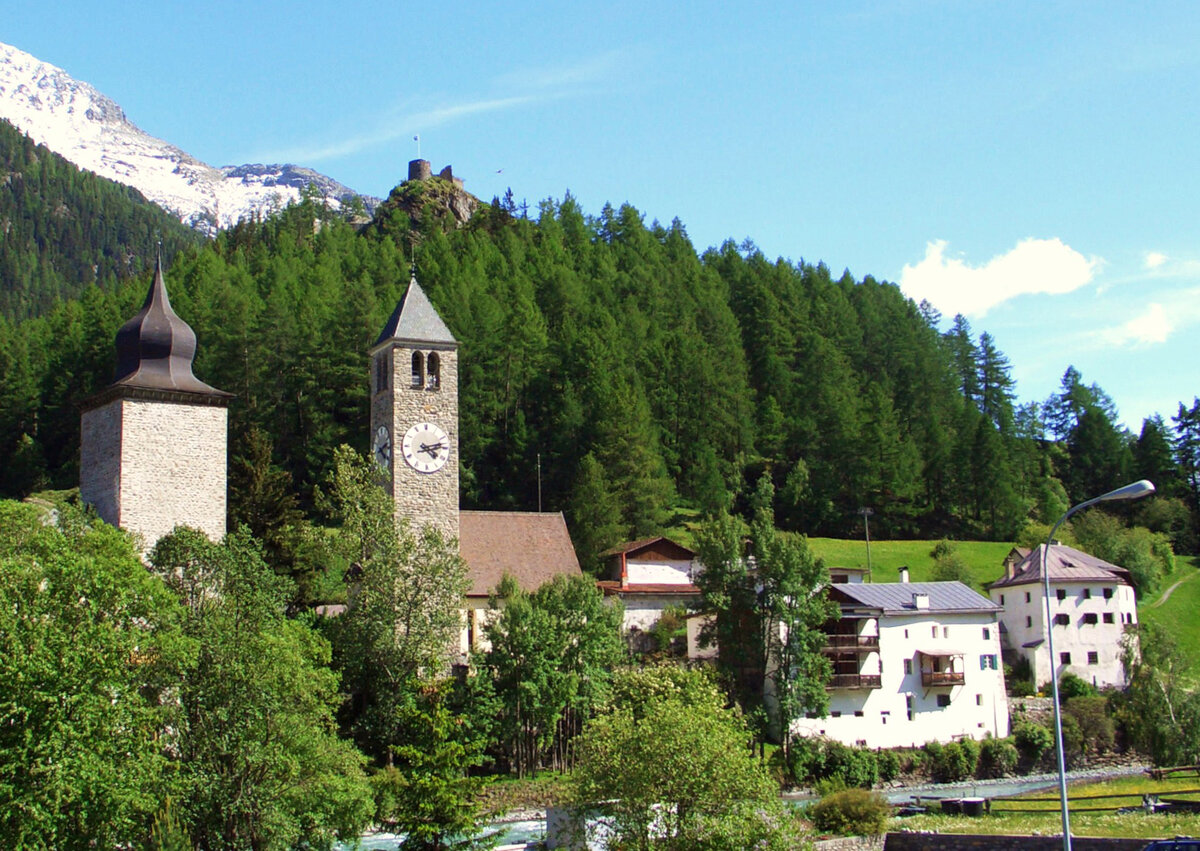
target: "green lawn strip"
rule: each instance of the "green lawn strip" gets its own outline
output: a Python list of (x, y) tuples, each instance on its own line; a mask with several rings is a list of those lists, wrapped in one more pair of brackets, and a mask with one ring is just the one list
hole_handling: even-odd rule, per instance
[[(872, 582), (898, 582), (898, 569), (902, 566), (909, 566), (911, 582), (932, 581), (934, 562), (931, 552), (936, 544), (937, 540), (896, 541), (889, 540), (871, 541)], [(1002, 561), (1014, 545), (1010, 542), (990, 542), (962, 541), (952, 543), (970, 570), (971, 586), (981, 591), (983, 585), (999, 579), (1003, 572)], [(868, 567), (865, 541), (809, 537), (809, 545), (814, 554), (824, 560), (827, 567)]]
[[(1073, 785), (1069, 789), (1072, 834), (1082, 836), (1152, 838), (1182, 835), (1200, 835), (1200, 814), (1148, 814), (1143, 812), (1117, 813), (1116, 808), (1140, 806), (1143, 793), (1187, 800), (1200, 800), (1200, 778), (1192, 776), (1156, 781), (1146, 777), (1133, 776)], [(893, 830), (927, 830), (940, 832), (1018, 835), (1061, 833), (1061, 821), (1056, 790), (1041, 793), (993, 799), (990, 814), (980, 817), (930, 814), (893, 820)]]

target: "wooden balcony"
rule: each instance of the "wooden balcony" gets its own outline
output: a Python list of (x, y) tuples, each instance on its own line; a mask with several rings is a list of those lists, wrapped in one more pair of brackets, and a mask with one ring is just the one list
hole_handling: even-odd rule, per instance
[(846, 652), (879, 652), (879, 639), (877, 635), (835, 634), (827, 634), (824, 647), (825, 651)]
[(835, 674), (831, 678), (826, 690), (841, 689), (876, 689), (881, 687), (881, 676), (877, 674)]
[(965, 672), (931, 671), (922, 670), (921, 674), (923, 686), (931, 687), (946, 686), (953, 686), (965, 684)]

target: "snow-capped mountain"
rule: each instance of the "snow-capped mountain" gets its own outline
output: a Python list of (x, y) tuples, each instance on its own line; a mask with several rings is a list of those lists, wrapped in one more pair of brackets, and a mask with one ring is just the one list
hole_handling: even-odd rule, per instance
[[(257, 212), (268, 212), (299, 198), (302, 188), (313, 183), (334, 207), (358, 194), (312, 169), (288, 165), (246, 165), (215, 168), (196, 159), (180, 149), (143, 131), (128, 120), (120, 106), (87, 84), (74, 79), (63, 70), (8, 45), (0, 44), (0, 115), (34, 139), (78, 166), (107, 178), (136, 188), (147, 198), (179, 216), (183, 222), (211, 234)], [(363, 196), (362, 200), (369, 213), (378, 200)]]

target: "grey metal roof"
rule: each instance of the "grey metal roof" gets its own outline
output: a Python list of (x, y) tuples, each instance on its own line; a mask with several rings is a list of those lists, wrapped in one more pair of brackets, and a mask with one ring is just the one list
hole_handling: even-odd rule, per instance
[[(1050, 583), (1087, 582), (1114, 582), (1131, 585), (1131, 575), (1128, 570), (1068, 546), (1056, 543), (1051, 547), (1048, 559)], [(1042, 544), (1014, 566), (1012, 576), (1004, 576), (990, 584), (989, 588), (998, 588), (1043, 582), (1043, 555), (1047, 547)]]
[[(946, 613), (967, 612), (999, 612), (1001, 608), (959, 581), (942, 582), (850, 584), (841, 584), (829, 586), (835, 600), (880, 610), (885, 614), (920, 614), (926, 612)], [(917, 609), (913, 600), (913, 594), (926, 594), (929, 599), (929, 609)]]
[(420, 287), (414, 274), (411, 279), (408, 289), (380, 334), (372, 349), (391, 341), (440, 344), (456, 346), (457, 342)]
[(116, 336), (118, 362), (113, 387), (175, 392), (227, 398), (232, 395), (218, 390), (199, 380), (192, 374), (192, 365), (196, 350), (196, 337), (194, 331), (171, 308), (164, 280), (160, 256), (156, 264), (155, 275), (141, 310), (120, 328)]

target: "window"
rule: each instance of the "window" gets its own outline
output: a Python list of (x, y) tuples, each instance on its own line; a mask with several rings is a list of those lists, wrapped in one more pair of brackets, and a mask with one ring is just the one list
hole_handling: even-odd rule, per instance
[(1070, 652), (1061, 652), (1060, 655), (1060, 664), (1066, 665), (1071, 664), (1071, 656)]
[(1086, 613), (1082, 615), (1081, 620), (1082, 624), (1089, 625), (1094, 625), (1098, 623), (1098, 615), (1095, 613)]
[(904, 637), (905, 639), (909, 638), (909, 633), (908, 629), (904, 629)]
[(976, 706), (983, 706), (982, 696), (981, 694), (976, 694), (975, 696)]
[(932, 629), (932, 635), (933, 639), (938, 637), (938, 628), (935, 624), (931, 629)]
[(1105, 600), (1111, 600), (1113, 596), (1113, 589), (1107, 587), (1103, 589), (1103, 596)]
[(417, 388), (423, 387), (425, 382), (424, 355), (420, 352), (414, 352), (412, 356), (412, 380), (411, 378), (412, 387)]
[(1031, 600), (1031, 596), (1030, 592), (1026, 592), (1025, 595), (1025, 602), (1030, 604)]
[(980, 666), (981, 670), (998, 670), (998, 660), (996, 654), (985, 654), (980, 656)]
[(430, 353), (428, 357), (428, 374), (426, 384), (426, 388), (432, 390), (438, 390), (440, 386), (440, 360), (437, 353)]
[(1092, 595), (1090, 587), (1083, 590), (1083, 597), (1086, 601), (1086, 599), (1091, 599)]
[(805, 717), (809, 719), (815, 719), (819, 717), (818, 713), (814, 711), (806, 711)]
[(906, 711), (908, 720), (912, 722), (914, 715), (914, 701), (912, 695), (906, 695)]
[(1003, 606), (1005, 603), (1005, 597), (1002, 593), (999, 598), (1000, 605)]
[(1032, 628), (1032, 617), (1027, 615), (1026, 620), (1026, 628)]
[(1098, 658), (1098, 652), (1094, 651), (1089, 651), (1087, 659), (1089, 665), (1097, 665), (1099, 661)]
[(1107, 612), (1103, 614), (1103, 623), (1108, 624), (1114, 624), (1114, 617), (1113, 613)]
[(1053, 622), (1056, 625), (1069, 625), (1070, 621), (1070, 616), (1064, 613), (1055, 614)]
[(904, 659), (904, 673), (907, 675), (911, 675), (913, 671), (913, 664), (911, 659)]
[(1066, 600), (1066, 593), (1065, 589), (1056, 589), (1056, 596), (1057, 600), (1062, 601)]
[(387, 363), (388, 359), (386, 354), (381, 354), (375, 359), (376, 375), (375, 389), (377, 393), (388, 390), (388, 376)]
[(943, 627), (943, 637), (948, 639), (949, 635), (949, 628), (950, 627), (947, 626)]
[(937, 694), (937, 705), (940, 707), (947, 707), (950, 705), (951, 699), (949, 694)]
[(982, 630), (983, 640), (990, 640), (990, 629), (985, 626)]
[(857, 717), (863, 717), (865, 713), (861, 710), (857, 710), (855, 711), (854, 712), (854, 716)]
[(841, 711), (831, 711), (830, 716), (834, 718), (838, 718), (841, 717)]

